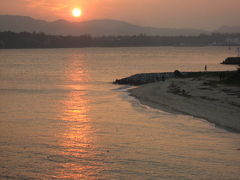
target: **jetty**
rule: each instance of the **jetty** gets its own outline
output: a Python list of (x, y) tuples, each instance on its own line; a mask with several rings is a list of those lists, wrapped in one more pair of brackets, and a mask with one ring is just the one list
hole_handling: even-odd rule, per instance
[(238, 47), (237, 50), (237, 56), (233, 57), (229, 57), (224, 60), (221, 64), (232, 65), (240, 65), (240, 47)]
[(237, 71), (208, 71), (190, 72), (181, 72), (177, 70), (173, 71), (175, 72), (169, 72), (151, 73), (141, 73), (137, 74), (127, 77), (121, 79), (117, 79), (113, 82), (114, 84), (127, 85), (132, 85), (136, 86), (145, 84), (152, 83), (159, 81), (165, 81), (169, 79), (176, 78), (188, 78), (206, 76), (215, 76), (219, 77), (224, 76), (230, 76), (230, 75), (235, 73)]
[(225, 59), (221, 64), (232, 65), (240, 65), (240, 57), (229, 57)]
[(158, 81), (163, 81), (167, 78), (171, 78), (174, 77), (174, 73), (172, 72), (167, 72), (163, 73), (142, 73), (133, 75), (129, 77), (124, 78), (115, 80), (114, 83), (115, 84), (121, 84), (136, 85), (140, 85), (144, 84), (151, 83)]

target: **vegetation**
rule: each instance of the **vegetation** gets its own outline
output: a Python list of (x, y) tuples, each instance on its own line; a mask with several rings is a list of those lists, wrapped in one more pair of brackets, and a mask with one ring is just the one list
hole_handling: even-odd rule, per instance
[(147, 36), (143, 34), (138, 35), (134, 36), (111, 36), (93, 37), (89, 35), (73, 36), (65, 36), (47, 35), (43, 33), (34, 33), (25, 32), (17, 33), (9, 31), (4, 32), (0, 32), (0, 49), (27, 48), (69, 48), (92, 47), (131, 47), (154, 46), (203, 46), (214, 45), (212, 46), (240, 45), (240, 33), (232, 34), (223, 34), (217, 33), (209, 34), (202, 34), (198, 36)]

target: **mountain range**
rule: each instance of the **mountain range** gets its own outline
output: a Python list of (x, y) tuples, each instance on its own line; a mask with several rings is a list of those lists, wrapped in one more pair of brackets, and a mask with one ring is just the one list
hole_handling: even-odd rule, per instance
[[(186, 29), (168, 28), (164, 28), (148, 27), (130, 24), (126, 22), (111, 19), (93, 20), (81, 22), (71, 22), (64, 20), (58, 20), (51, 22), (35, 19), (27, 16), (7, 15), (0, 15), (0, 31), (4, 31), (23, 32), (23, 31), (30, 32), (41, 32), (52, 35), (66, 35), (77, 36), (87, 34), (94, 36), (104, 36), (133, 35), (145, 34), (146, 35), (171, 36), (177, 36), (182, 35), (186, 36), (193, 35), (198, 35), (204, 33), (209, 33), (208, 31), (197, 29)], [(236, 32), (240, 32), (240, 27), (230, 28), (232, 27), (224, 27), (219, 29), (219, 32), (232, 32), (230, 31)]]
[(82, 22), (71, 22), (64, 20), (58, 20), (51, 22), (31, 18), (26, 16), (4, 15), (0, 15), (0, 31), (6, 31), (21, 32), (25, 31), (30, 32), (42, 32), (47, 34), (56, 35), (69, 35), (76, 36), (85, 34), (89, 34), (93, 36), (99, 36), (110, 35), (114, 36), (121, 35), (137, 35), (141, 34), (152, 35), (166, 36), (187, 35), (196, 35), (207, 32), (203, 30), (193, 29), (185, 29), (163, 28), (147, 27), (130, 24), (126, 22), (115, 20), (108, 19), (98, 20), (94, 20)]

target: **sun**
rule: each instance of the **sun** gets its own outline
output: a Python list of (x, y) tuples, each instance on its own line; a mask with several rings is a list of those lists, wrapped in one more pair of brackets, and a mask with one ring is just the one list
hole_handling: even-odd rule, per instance
[(75, 9), (72, 9), (72, 16), (76, 17), (77, 18), (81, 16), (82, 14), (82, 13), (81, 9), (77, 8), (73, 8)]

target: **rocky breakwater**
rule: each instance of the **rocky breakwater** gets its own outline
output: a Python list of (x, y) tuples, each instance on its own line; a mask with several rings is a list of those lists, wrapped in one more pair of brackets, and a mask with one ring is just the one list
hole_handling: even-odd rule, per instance
[(151, 83), (159, 81), (166, 81), (164, 80), (176, 77), (183, 77), (184, 75), (184, 73), (182, 73), (177, 70), (175, 72), (171, 72), (153, 73), (142, 73), (133, 75), (129, 77), (124, 78), (115, 80), (114, 83), (117, 84), (121, 84), (136, 85), (140, 85), (144, 84)]
[(221, 80), (225, 80), (230, 82), (234, 80), (239, 78), (239, 74), (238, 71), (209, 71), (189, 72), (181, 72), (177, 70), (173, 71), (175, 72), (171, 72), (151, 73), (143, 73), (137, 74), (124, 78), (120, 79), (116, 79), (113, 83), (116, 84), (135, 85), (135, 86), (140, 85), (157, 82), (160, 81), (164, 81), (169, 79), (178, 78), (194, 78), (206, 76), (207, 77), (213, 77), (217, 78)]
[(225, 59), (221, 64), (232, 65), (240, 65), (240, 57), (229, 57)]

